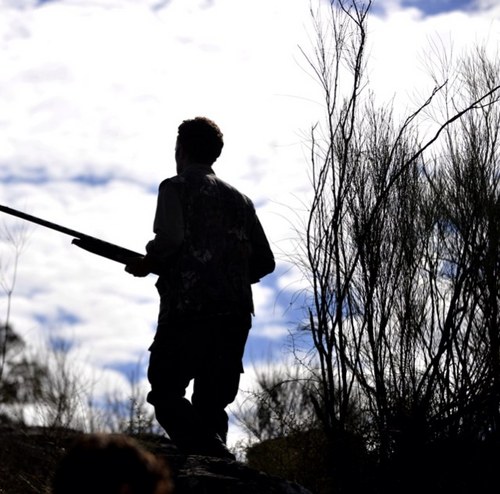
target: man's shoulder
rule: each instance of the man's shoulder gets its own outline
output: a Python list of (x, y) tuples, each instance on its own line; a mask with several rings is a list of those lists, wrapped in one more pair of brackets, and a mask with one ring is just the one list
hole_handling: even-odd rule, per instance
[(249, 197), (234, 186), (233, 185), (218, 177), (215, 177), (219, 184), (226, 188), (229, 193), (240, 200), (245, 203), (249, 206), (253, 208), (254, 207), (253, 202)]
[(165, 179), (160, 183), (159, 188), (159, 189), (163, 189), (167, 188), (172, 185), (175, 186), (176, 184), (185, 183), (185, 178), (181, 175), (176, 175)]
[(237, 203), (242, 204), (253, 210), (255, 209), (253, 202), (250, 197), (243, 193), (233, 185), (218, 176), (214, 174), (209, 174), (193, 176), (182, 174), (178, 174), (162, 181), (159, 186), (160, 190), (164, 191), (170, 188), (178, 191), (183, 190), (187, 192), (191, 189), (198, 191), (203, 190), (205, 194), (215, 194), (218, 189), (217, 196), (224, 189), (226, 197)]

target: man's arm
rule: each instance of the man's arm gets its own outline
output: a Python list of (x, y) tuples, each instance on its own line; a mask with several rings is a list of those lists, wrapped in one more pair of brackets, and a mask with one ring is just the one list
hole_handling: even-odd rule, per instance
[(251, 241), (252, 247), (252, 252), (250, 262), (250, 275), (251, 283), (255, 283), (259, 282), (261, 278), (273, 272), (275, 268), (275, 260), (267, 238), (257, 215), (255, 215), (255, 222), (252, 231)]
[(175, 189), (168, 181), (164, 181), (159, 188), (156, 210), (153, 227), (155, 235), (153, 239), (146, 245), (146, 255), (142, 258), (130, 260), (125, 269), (129, 273), (137, 277), (143, 277), (148, 275), (152, 270), (161, 271), (163, 266), (167, 264), (170, 257), (178, 250), (184, 239), (184, 230), (183, 215), (180, 201), (177, 193)]
[(161, 260), (165, 260), (178, 250), (184, 239), (184, 222), (181, 204), (175, 187), (167, 180), (160, 185), (154, 222), (153, 229), (155, 236), (146, 246), (146, 250), (148, 254)]

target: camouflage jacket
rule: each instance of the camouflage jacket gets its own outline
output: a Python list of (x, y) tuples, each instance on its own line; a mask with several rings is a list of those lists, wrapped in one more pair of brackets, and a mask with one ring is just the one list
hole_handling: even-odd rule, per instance
[(196, 317), (235, 312), (253, 312), (251, 284), (274, 270), (275, 262), (268, 242), (250, 199), (216, 176), (210, 166), (191, 165), (181, 174), (160, 183), (154, 229), (156, 236), (146, 247), (149, 256), (156, 258), (162, 266), (162, 274), (156, 284), (161, 297), (160, 321), (163, 317)]

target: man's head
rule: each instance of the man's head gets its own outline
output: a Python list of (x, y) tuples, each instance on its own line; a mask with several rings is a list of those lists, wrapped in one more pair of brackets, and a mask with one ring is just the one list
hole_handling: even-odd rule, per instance
[(179, 167), (179, 159), (184, 163), (181, 164), (192, 163), (212, 165), (220, 155), (223, 147), (223, 135), (218, 126), (212, 121), (204, 117), (197, 117), (193, 119), (183, 121), (178, 128), (178, 133), (176, 147), (176, 157)]

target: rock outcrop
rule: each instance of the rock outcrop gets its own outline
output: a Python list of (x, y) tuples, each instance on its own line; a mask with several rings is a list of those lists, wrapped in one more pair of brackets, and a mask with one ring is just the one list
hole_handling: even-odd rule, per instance
[(179, 455), (174, 447), (166, 441), (160, 448), (156, 449), (155, 453), (164, 457), (171, 468), (174, 481), (176, 494), (312, 494), (309, 490), (293, 482), (252, 469), (240, 462), (225, 459), (201, 456), (189, 456)]

